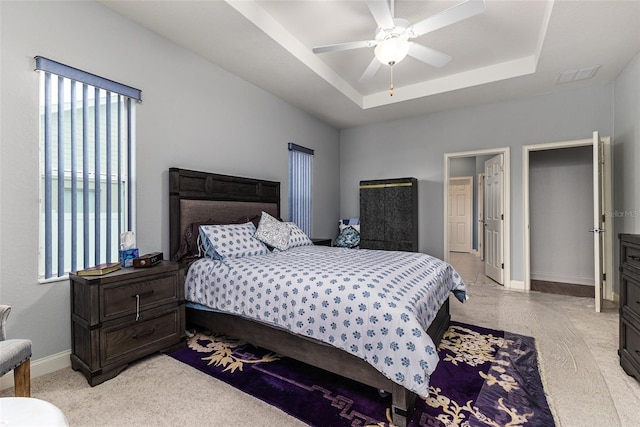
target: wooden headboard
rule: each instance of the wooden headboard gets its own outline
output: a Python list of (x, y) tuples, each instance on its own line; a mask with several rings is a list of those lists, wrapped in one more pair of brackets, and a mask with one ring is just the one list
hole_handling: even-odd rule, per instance
[(264, 211), (276, 217), (280, 217), (280, 183), (278, 182), (195, 171), (176, 168), (170, 168), (169, 173), (170, 227), (170, 258), (178, 251), (182, 240), (182, 235), (186, 227), (193, 222), (201, 222), (213, 219), (220, 222), (235, 221), (241, 216), (254, 217)]

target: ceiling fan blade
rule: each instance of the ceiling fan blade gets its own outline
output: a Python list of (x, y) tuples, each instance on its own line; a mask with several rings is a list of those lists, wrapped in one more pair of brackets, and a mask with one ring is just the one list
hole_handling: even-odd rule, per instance
[(332, 52), (348, 50), (360, 48), (371, 47), (375, 46), (378, 43), (374, 40), (365, 40), (363, 41), (349, 42), (345, 43), (335, 44), (315, 47), (311, 50), (316, 54), (328, 52)]
[(358, 81), (362, 83), (367, 81), (373, 78), (380, 68), (382, 64), (375, 56), (368, 66), (365, 71), (362, 75)]
[(467, 1), (451, 7), (443, 11), (423, 20), (411, 26), (406, 30), (410, 38), (417, 37), (460, 21), (471, 17), (481, 13), (485, 10), (485, 4), (484, 0), (465, 0)]
[(392, 14), (387, 0), (367, 0), (367, 4), (378, 26), (378, 27), (386, 29), (395, 27), (394, 19)]
[(415, 43), (411, 43), (411, 46), (409, 50), (408, 55), (413, 57), (427, 64), (435, 67), (440, 68), (447, 64), (452, 58), (448, 55), (434, 49)]

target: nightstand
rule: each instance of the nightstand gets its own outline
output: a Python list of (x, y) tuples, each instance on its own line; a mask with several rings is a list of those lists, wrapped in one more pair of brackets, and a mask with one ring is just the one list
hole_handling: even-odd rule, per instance
[(324, 246), (332, 246), (332, 239), (326, 238), (312, 238), (311, 241), (315, 244), (313, 245)]
[(126, 268), (101, 276), (79, 276), (70, 272), (71, 310), (71, 334), (72, 344), (71, 365), (73, 369), (83, 371), (90, 385), (94, 386), (114, 377), (127, 367), (129, 363), (154, 352), (176, 348), (185, 344), (184, 272), (176, 262), (163, 261), (157, 265), (149, 268)]

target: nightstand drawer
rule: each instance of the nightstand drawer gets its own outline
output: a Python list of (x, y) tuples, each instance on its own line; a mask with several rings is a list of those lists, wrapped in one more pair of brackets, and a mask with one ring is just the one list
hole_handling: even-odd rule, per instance
[(144, 318), (138, 322), (122, 324), (111, 327), (106, 327), (101, 330), (101, 347), (102, 351), (101, 358), (102, 366), (127, 360), (131, 360), (164, 348), (180, 340), (181, 335), (184, 328), (184, 321), (181, 317), (182, 306), (144, 313)]
[(101, 312), (101, 321), (106, 321), (126, 315), (131, 315), (135, 316), (138, 312), (164, 304), (178, 301), (178, 274), (165, 274), (155, 277), (145, 278), (136, 282), (131, 282), (124, 285), (105, 285), (102, 289), (102, 296), (101, 300), (103, 304)]

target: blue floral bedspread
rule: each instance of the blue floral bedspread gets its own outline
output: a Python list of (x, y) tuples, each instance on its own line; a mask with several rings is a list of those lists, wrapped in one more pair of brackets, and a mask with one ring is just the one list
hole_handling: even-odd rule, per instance
[(232, 313), (281, 327), (294, 333), (312, 337), (346, 351), (366, 361), (388, 378), (423, 397), (428, 396), (429, 377), (438, 363), (436, 347), (426, 331), (441, 306), (452, 291), (460, 301), (466, 300), (466, 288), (461, 278), (451, 265), (434, 257), (419, 253), (345, 249), (320, 246), (304, 246), (266, 255), (229, 258), (217, 262), (206, 257), (193, 263), (187, 274), (185, 290), (187, 300), (220, 311)]

